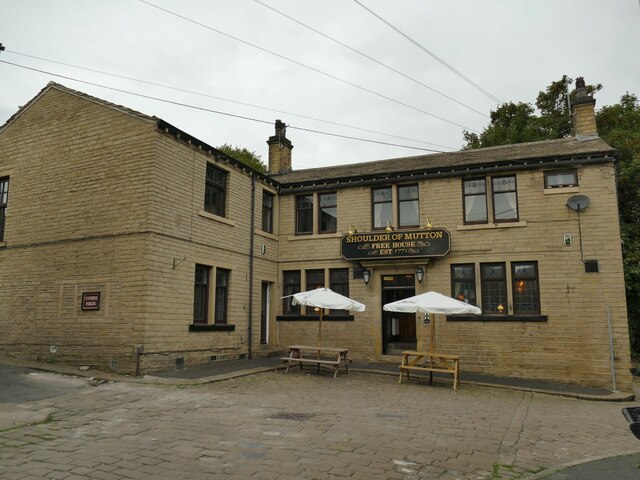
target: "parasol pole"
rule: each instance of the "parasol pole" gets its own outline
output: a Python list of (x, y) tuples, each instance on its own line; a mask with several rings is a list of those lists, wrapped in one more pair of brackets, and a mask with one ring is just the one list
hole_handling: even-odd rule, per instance
[[(318, 345), (317, 358), (320, 359), (321, 338), (322, 326), (323, 310), (325, 309), (321, 308), (320, 307), (319, 318), (319, 328)], [(319, 363), (318, 365), (318, 372), (319, 370)]]
[(435, 314), (431, 313), (430, 314), (430, 348), (430, 353), (434, 353), (435, 351)]
[(322, 324), (323, 312), (323, 308), (319, 308), (319, 328), (318, 343), (318, 347), (321, 347), (322, 331)]

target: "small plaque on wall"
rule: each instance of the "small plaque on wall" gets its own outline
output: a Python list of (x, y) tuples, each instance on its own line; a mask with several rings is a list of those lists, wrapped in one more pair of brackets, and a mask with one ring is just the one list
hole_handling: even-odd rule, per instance
[(82, 292), (82, 301), (81, 308), (83, 311), (92, 310), (100, 310), (100, 292)]

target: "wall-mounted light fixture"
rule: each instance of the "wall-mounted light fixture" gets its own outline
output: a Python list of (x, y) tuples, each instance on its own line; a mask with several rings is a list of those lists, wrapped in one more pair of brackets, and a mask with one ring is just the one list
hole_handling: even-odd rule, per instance
[(353, 234), (357, 233), (357, 229), (351, 224), (349, 224), (348, 233), (349, 235), (353, 235)]
[(424, 271), (422, 267), (417, 267), (415, 272), (416, 276), (417, 279), (419, 283), (422, 283), (424, 276)]
[(391, 233), (393, 231), (393, 227), (390, 222), (389, 220), (387, 226), (385, 229), (386, 233)]
[(366, 286), (367, 285), (368, 285), (370, 278), (370, 271), (369, 269), (365, 269), (363, 272), (363, 278)]
[(432, 223), (431, 223), (429, 218), (427, 218), (427, 221), (425, 227), (427, 229), (432, 229), (433, 227)]

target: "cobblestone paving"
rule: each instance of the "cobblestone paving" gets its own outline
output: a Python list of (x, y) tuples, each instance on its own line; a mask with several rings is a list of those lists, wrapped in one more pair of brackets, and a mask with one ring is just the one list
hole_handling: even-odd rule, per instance
[(630, 450), (634, 446), (620, 409), (628, 404), (595, 402), (463, 384), (456, 393), (446, 384), (430, 386), (415, 382), (398, 385), (395, 377), (360, 373), (339, 376), (335, 381), (328, 375), (307, 375), (297, 370), (286, 375), (277, 371), (196, 387), (183, 388), (123, 383), (106, 384), (81, 392), (31, 404), (52, 413), (49, 422), (0, 431), (0, 479), (148, 479), (339, 479), (475, 479), (526, 478), (530, 473), (572, 461)]

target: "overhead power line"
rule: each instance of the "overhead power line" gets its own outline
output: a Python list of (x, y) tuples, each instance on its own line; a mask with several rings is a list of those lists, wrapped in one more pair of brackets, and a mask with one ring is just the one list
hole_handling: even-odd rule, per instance
[(443, 97), (486, 118), (490, 118), (488, 115), (444, 93), (439, 91), (420, 81), (372, 57), (314, 28), (290, 16), (259, 0), (253, 0), (257, 3), (290, 20), (345, 48), (359, 55), (364, 57), (385, 68)]
[[(101, 88), (143, 98), (173, 105), (245, 120), (272, 125), (272, 121), (245, 116), (208, 108), (144, 94), (80, 79), (14, 63), (0, 59), (0, 63), (11, 65), (20, 68), (76, 82)], [(370, 143), (411, 149), (439, 153), (446, 153), (444, 151), (380, 141), (309, 129), (292, 125), (287, 125), (288, 128), (293, 129), (340, 138), (365, 142)]]
[(502, 103), (499, 99), (486, 90), (456, 69), (444, 60), (436, 55), (432, 52), (392, 24), (357, 0), (352, 0), (357, 4), (364, 9), (412, 43), (461, 78), (492, 100), (499, 104)]
[(204, 28), (234, 40), (302, 67), (328, 77), (345, 84), (400, 105), (434, 118), (475, 133), (480, 133), (471, 128), (434, 114), (383, 94), (354, 83), (324, 71), (287, 57), (283, 55), (234, 36), (185, 16), (154, 4), (145, 0), (138, 0), (139, 2)]
[(159, 83), (104, 71), (63, 62), (23, 53), (8, 50), (7, 53), (43, 61), (82, 70), (150, 85), (199, 96), (241, 105), (273, 112), (297, 117), (337, 126), (349, 128), (361, 131), (424, 144), (453, 150), (457, 150), (456, 148), (430, 142), (392, 134), (327, 120), (286, 111), (281, 109), (276, 109), (254, 104), (212, 95)]

